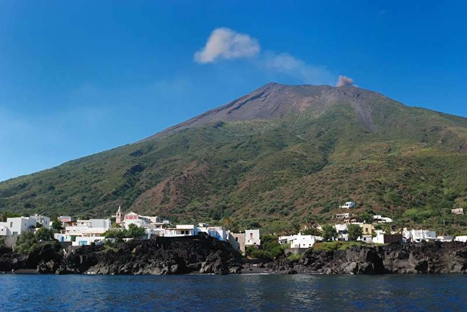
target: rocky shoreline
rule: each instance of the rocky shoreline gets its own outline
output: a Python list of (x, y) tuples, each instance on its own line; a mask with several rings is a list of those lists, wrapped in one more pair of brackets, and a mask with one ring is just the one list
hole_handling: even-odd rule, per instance
[(143, 241), (136, 240), (124, 243), (100, 246), (87, 246), (67, 251), (58, 243), (44, 243), (28, 254), (17, 254), (8, 248), (0, 248), (0, 272), (34, 273), (45, 274), (92, 274), (125, 275), (161, 275), (184, 274), (270, 274), (458, 274), (467, 273), (467, 243), (398, 243), (382, 246), (354, 246), (344, 250), (334, 250), (322, 251), (308, 250), (298, 259), (284, 257), (271, 261), (247, 261), (228, 244), (207, 236), (192, 237), (166, 238), (162, 237)]

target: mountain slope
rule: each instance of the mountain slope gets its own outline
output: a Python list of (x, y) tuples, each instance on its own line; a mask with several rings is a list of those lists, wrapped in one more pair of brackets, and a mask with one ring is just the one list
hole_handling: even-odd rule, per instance
[(357, 211), (371, 210), (397, 217), (400, 222), (428, 223), (440, 226), (451, 223), (453, 227), (467, 226), (467, 220), (444, 215), (448, 210), (467, 201), (467, 119), (407, 106), (377, 93), (355, 87), (291, 86), (268, 84), (246, 96), (136, 143), (70, 162), (52, 169), (0, 183), (0, 210), (103, 216), (113, 213), (120, 204), (126, 210), (162, 215), (181, 221), (221, 220), (237, 227), (260, 225), (276, 231), (310, 220), (325, 221), (337, 212), (337, 204), (352, 198), (358, 203)]

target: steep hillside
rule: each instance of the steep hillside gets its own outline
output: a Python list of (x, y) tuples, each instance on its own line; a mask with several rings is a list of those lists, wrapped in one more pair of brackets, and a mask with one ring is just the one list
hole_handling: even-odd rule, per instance
[(467, 198), (467, 119), (418, 108), (407, 107), (380, 94), (354, 87), (292, 86), (269, 84), (246, 96), (136, 143), (70, 162), (52, 169), (0, 183), (0, 210), (98, 216), (109, 216), (120, 204), (126, 210), (163, 215), (179, 221), (215, 220), (237, 227), (258, 225), (276, 230), (308, 222), (326, 220), (336, 213), (338, 203), (351, 199), (357, 202), (357, 211), (374, 211), (397, 217), (400, 222), (425, 223), (452, 231), (467, 224), (465, 216), (455, 218), (448, 214), (449, 208), (466, 205)]

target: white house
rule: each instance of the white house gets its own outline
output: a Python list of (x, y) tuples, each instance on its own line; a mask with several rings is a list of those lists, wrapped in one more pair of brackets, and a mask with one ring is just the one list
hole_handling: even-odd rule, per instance
[(66, 226), (63, 234), (76, 237), (99, 237), (103, 235), (107, 231), (111, 228), (111, 223), (110, 219), (91, 219), (87, 220), (77, 220), (76, 225)]
[(452, 242), (454, 239), (454, 237), (449, 235), (444, 235), (440, 236), (437, 236), (436, 241), (443, 242)]
[(456, 236), (454, 240), (454, 241), (459, 242), (461, 242), (466, 243), (467, 241), (467, 235), (463, 235), (461, 236)]
[(0, 236), (10, 236), (12, 235), (7, 222), (0, 222)]
[(44, 227), (46, 228), (50, 228), (51, 226), (51, 222), (50, 218), (42, 215), (35, 214), (30, 218), (34, 218), (36, 219), (36, 223), (40, 224)]
[(316, 241), (314, 236), (312, 235), (302, 235), (299, 233), (291, 243), (291, 248), (310, 248), (314, 245)]
[(166, 228), (164, 231), (164, 236), (167, 237), (176, 237), (189, 236), (193, 236), (198, 234), (198, 230), (196, 226), (194, 225), (176, 225), (176, 227), (174, 228)]
[(287, 236), (280, 236), (278, 239), (278, 243), (282, 245), (287, 244), (292, 244), (292, 241), (296, 239), (297, 235), (291, 235)]
[(336, 224), (335, 227), (337, 234), (337, 238), (338, 240), (342, 240), (347, 241), (348, 239), (348, 233), (347, 224)]
[(342, 209), (351, 209), (355, 207), (355, 202), (351, 201), (347, 202), (343, 205), (339, 207)]
[(413, 229), (408, 231), (405, 227), (402, 234), (405, 239), (410, 240), (415, 242), (428, 241), (432, 241), (436, 240), (437, 236), (435, 231), (425, 230), (417, 230)]
[(393, 221), (392, 219), (388, 217), (384, 217), (381, 215), (374, 215), (373, 218), (374, 221), (378, 223), (392, 223)]
[(198, 233), (206, 233), (210, 236), (215, 238), (221, 241), (227, 241), (228, 239), (228, 232), (225, 228), (221, 226), (217, 226), (211, 227), (205, 224), (201, 223), (200, 222), (198, 229)]
[(350, 217), (350, 213), (340, 213), (342, 214), (337, 214), (335, 215), (336, 219), (342, 220), (349, 219)]
[(451, 213), (453, 214), (460, 215), (464, 215), (464, 209), (462, 208), (453, 208), (455, 209), (451, 209)]
[(259, 229), (255, 229), (253, 230), (246, 230), (245, 233), (245, 246), (252, 246), (256, 245), (257, 246), (261, 245), (260, 235), (260, 231)]
[(13, 235), (18, 235), (26, 231), (31, 231), (32, 228), (35, 228), (36, 224), (36, 219), (32, 217), (17, 217), (13, 218), (7, 218), (7, 221), (5, 222), (0, 223), (0, 227), (3, 229), (3, 232), (0, 228), (0, 235), (8, 236)]
[(75, 241), (72, 242), (72, 246), (87, 246), (93, 244), (91, 243), (98, 244), (102, 243), (105, 239), (105, 237), (101, 236), (87, 237), (79, 236), (81, 237), (76, 237)]

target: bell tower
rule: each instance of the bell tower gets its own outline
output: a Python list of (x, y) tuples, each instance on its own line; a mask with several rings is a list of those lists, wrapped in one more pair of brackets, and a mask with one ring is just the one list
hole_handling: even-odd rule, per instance
[(116, 223), (119, 224), (122, 222), (122, 216), (121, 207), (120, 205), (116, 214)]

